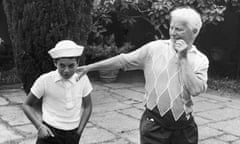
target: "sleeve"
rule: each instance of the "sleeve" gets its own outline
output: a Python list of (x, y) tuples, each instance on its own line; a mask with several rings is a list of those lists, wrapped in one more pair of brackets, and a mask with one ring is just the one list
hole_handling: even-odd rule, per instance
[(207, 88), (208, 73), (209, 62), (208, 58), (206, 56), (204, 57), (203, 58), (199, 65), (195, 70), (194, 72), (199, 79), (203, 81), (204, 85), (204, 92)]
[(87, 75), (86, 75), (84, 76), (83, 77), (84, 81), (84, 85), (82, 93), (82, 96), (85, 97), (89, 95), (93, 89), (92, 84), (91, 84), (89, 79)]
[(44, 94), (44, 90), (45, 92), (44, 87), (44, 76), (40, 76), (34, 83), (31, 89), (31, 91), (36, 97), (40, 99)]
[(136, 50), (126, 54), (120, 54), (120, 59), (121, 67), (125, 70), (130, 70), (143, 69), (144, 67), (144, 66), (148, 53), (149, 44), (147, 44), (143, 46), (138, 49), (136, 49)]

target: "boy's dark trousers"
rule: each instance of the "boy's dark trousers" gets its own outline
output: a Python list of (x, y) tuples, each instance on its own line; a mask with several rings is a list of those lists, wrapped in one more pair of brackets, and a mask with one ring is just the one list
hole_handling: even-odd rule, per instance
[(152, 110), (146, 109), (143, 114), (140, 123), (140, 138), (141, 144), (197, 144), (198, 142), (198, 129), (196, 124), (192, 116), (191, 114), (189, 119), (187, 119), (185, 114), (183, 114), (177, 122), (174, 121), (173, 116), (171, 110), (166, 113), (163, 117), (161, 117), (157, 108), (156, 107)]
[(53, 133), (54, 133), (55, 137), (49, 137), (41, 139), (39, 138), (37, 139), (36, 144), (79, 144), (80, 136), (79, 138), (79, 134), (78, 136), (76, 132), (78, 130), (76, 129), (67, 131), (63, 130), (57, 129), (45, 123), (43, 124), (47, 125), (50, 128)]

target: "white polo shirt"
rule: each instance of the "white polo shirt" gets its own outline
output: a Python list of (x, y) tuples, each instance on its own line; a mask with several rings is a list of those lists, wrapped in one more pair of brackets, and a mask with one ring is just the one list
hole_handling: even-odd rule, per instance
[(85, 75), (77, 82), (76, 79), (77, 74), (75, 74), (68, 80), (63, 80), (58, 71), (57, 70), (42, 75), (36, 80), (31, 89), (31, 92), (39, 99), (43, 96), (42, 109), (43, 115), (42, 117), (43, 121), (56, 128), (66, 130), (71, 130), (77, 128), (79, 124), (81, 118), (81, 114), (82, 98), (90, 94), (93, 88), (87, 76)]

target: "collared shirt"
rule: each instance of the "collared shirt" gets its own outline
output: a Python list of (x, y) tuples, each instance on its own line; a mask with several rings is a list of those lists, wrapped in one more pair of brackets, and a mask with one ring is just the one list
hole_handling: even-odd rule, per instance
[[(158, 74), (162, 72), (167, 66), (171, 57), (173, 57), (173, 55), (176, 55), (176, 51), (172, 48), (172, 45), (170, 40), (158, 40), (151, 42), (134, 51), (127, 54), (122, 54), (119, 56), (120, 60), (121, 66), (125, 70), (132, 70), (141, 69), (144, 71), (145, 83), (145, 98), (147, 106), (151, 111), (154, 107), (152, 105), (148, 105), (150, 99), (153, 99), (152, 97), (150, 98), (150, 94), (155, 90), (159, 88), (159, 83), (161, 86), (161, 82), (157, 82), (157, 78)], [(202, 80), (203, 87), (202, 91), (204, 92), (207, 88), (207, 72), (209, 64), (208, 58), (203, 54), (194, 46), (188, 51), (188, 61), (198, 79)], [(188, 103), (185, 103), (184, 108), (186, 113), (188, 113), (192, 112), (192, 106), (193, 104), (191, 98)], [(191, 95), (188, 93), (183, 93), (186, 94)]]
[(74, 74), (70, 79), (66, 80), (62, 79), (62, 78), (57, 70), (42, 75), (37, 79), (31, 89), (31, 92), (39, 99), (43, 97), (42, 109), (43, 115), (43, 120), (52, 126), (56, 128), (66, 130), (70, 130), (74, 129), (78, 127), (80, 121), (81, 115), (82, 98), (90, 94), (93, 88), (87, 76), (85, 75), (78, 81), (76, 81), (77, 74)]

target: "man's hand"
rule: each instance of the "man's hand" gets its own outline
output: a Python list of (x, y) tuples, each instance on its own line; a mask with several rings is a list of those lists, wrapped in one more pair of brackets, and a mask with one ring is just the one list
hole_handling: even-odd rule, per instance
[(45, 125), (43, 124), (38, 130), (38, 134), (39, 138), (42, 138), (51, 137), (49, 136), (54, 137), (54, 135), (50, 128), (49, 128)]
[(184, 40), (180, 39), (181, 40), (177, 40), (175, 44), (175, 48), (179, 57), (179, 58), (186, 57), (187, 51), (188, 50), (188, 46), (186, 42)]
[(78, 74), (77, 79), (77, 81), (81, 79), (80, 78), (88, 72), (87, 66), (81, 66), (77, 68), (76, 73)]
[(176, 40), (175, 44), (175, 48), (177, 51), (179, 53), (185, 50), (186, 48), (187, 50), (188, 45), (187, 44), (184, 40), (180, 39), (178, 40)]

